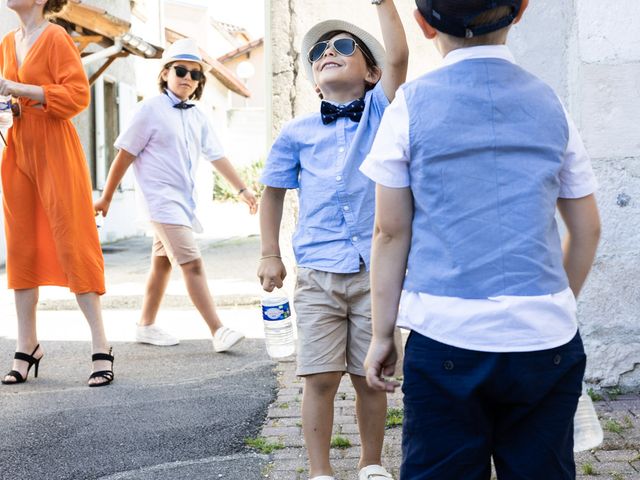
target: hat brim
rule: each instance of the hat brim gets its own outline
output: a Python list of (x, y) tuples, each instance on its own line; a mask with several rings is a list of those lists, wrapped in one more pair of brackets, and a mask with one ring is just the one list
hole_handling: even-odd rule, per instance
[(308, 58), (308, 53), (311, 49), (323, 35), (332, 31), (343, 31), (359, 38), (367, 47), (370, 51), (378, 67), (384, 68), (386, 53), (384, 48), (380, 42), (371, 34), (359, 27), (351, 23), (340, 20), (334, 19), (321, 22), (312, 27), (303, 37), (301, 49), (301, 60), (307, 77), (314, 85), (316, 84), (313, 74), (313, 67)]
[(211, 66), (205, 62), (200, 58), (189, 55), (185, 55), (183, 56), (176, 56), (162, 59), (163, 67), (164, 69), (169, 64), (181, 61), (185, 61), (197, 63), (201, 66), (204, 73), (211, 71)]

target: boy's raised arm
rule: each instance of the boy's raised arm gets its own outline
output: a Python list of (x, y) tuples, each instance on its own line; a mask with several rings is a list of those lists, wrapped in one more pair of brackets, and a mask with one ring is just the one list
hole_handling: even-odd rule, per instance
[(399, 15), (393, 0), (384, 0), (381, 4), (377, 5), (378, 15), (382, 33), (386, 54), (385, 67), (383, 71), (381, 80), (383, 89), (390, 102), (394, 99), (396, 91), (406, 80), (409, 52), (405, 32)]

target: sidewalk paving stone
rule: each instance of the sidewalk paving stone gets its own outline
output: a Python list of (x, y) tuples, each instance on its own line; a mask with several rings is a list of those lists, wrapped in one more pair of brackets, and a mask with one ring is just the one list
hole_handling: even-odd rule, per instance
[[(604, 442), (598, 449), (575, 454), (577, 480), (640, 480), (640, 394), (617, 395), (594, 403), (605, 433)], [(288, 447), (275, 452), (270, 456), (271, 462), (264, 472), (265, 478), (273, 480), (308, 480), (308, 462), (299, 414), (302, 398), (302, 382), (295, 374), (295, 362), (293, 358), (278, 362), (277, 370), (279, 389), (278, 397), (270, 408), (262, 434), (269, 441), (282, 443)], [(354, 405), (355, 393), (349, 379), (345, 374), (338, 390), (335, 403), (334, 434), (347, 438), (351, 444), (349, 448), (331, 450), (330, 456), (337, 480), (355, 479), (357, 475), (357, 465), (360, 453), (360, 443)], [(386, 429), (383, 450), (383, 464), (398, 480), (401, 458), (401, 425)], [(388, 396), (389, 408), (402, 408), (402, 395), (399, 390)], [(287, 408), (281, 408), (284, 403)]]

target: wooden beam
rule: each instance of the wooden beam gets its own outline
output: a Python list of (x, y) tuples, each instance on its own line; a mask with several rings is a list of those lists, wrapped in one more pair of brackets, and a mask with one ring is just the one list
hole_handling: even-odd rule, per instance
[(58, 16), (58, 17), (76, 25), (80, 25), (84, 28), (98, 34), (112, 38), (118, 37), (129, 31), (131, 27), (130, 23), (109, 14), (104, 10), (93, 7), (87, 5), (70, 2), (67, 6)]
[(93, 73), (89, 79), (89, 84), (92, 85), (107, 69), (116, 59), (128, 56), (130, 54), (127, 52), (121, 52), (119, 53), (108, 57), (104, 64), (94, 73)]
[(93, 43), (97, 44), (105, 40), (105, 37), (101, 35), (87, 35), (77, 36), (73, 35), (72, 38), (77, 45), (79, 52), (83, 52), (89, 44)]

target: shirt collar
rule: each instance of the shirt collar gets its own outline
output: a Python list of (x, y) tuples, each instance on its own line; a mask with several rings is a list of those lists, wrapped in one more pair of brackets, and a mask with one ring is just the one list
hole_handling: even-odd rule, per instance
[(171, 100), (173, 106), (174, 105), (182, 102), (182, 100), (178, 98), (175, 94), (168, 89), (165, 89), (165, 92), (168, 98)]
[(450, 52), (444, 57), (443, 66), (448, 66), (465, 60), (485, 58), (495, 58), (504, 60), (513, 63), (517, 63), (510, 50), (506, 45), (484, 45), (482, 46), (477, 46), (457, 49)]

